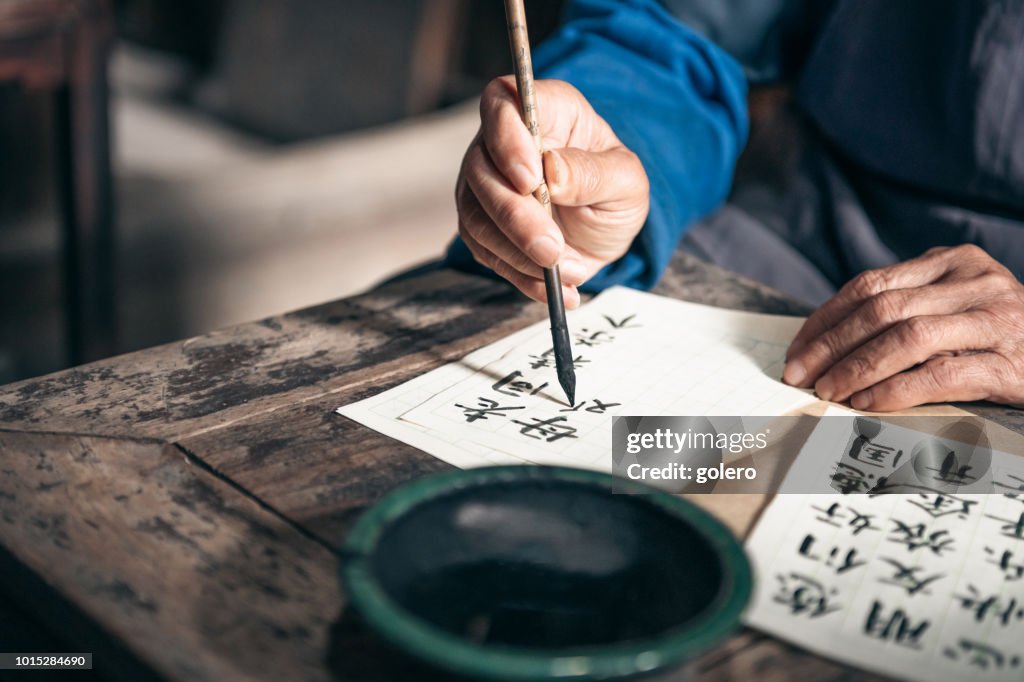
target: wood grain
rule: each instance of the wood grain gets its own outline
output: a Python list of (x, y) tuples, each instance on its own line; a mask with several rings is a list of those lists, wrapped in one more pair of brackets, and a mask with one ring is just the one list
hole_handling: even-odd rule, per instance
[[(170, 679), (211, 680), (274, 678), (331, 679), (324, 666), (330, 626), (343, 608), (331, 553), (273, 514), (200, 467), (191, 464), (179, 448), (155, 442), (0, 432), (0, 448), (6, 462), (0, 474), (0, 515), (3, 543), (17, 559), (128, 647), (156, 673)], [(37, 609), (35, 594), (26, 607)]]
[[(50, 603), (66, 602), (91, 628), (124, 648), (110, 651), (107, 670), (133, 680), (139, 666), (167, 679), (334, 679), (357, 680), (429, 679), (373, 636), (344, 607), (333, 555), (357, 515), (393, 487), (449, 465), (333, 413), (337, 406), (387, 389), (545, 317), (544, 306), (527, 302), (502, 283), (440, 270), (348, 299), (0, 388), (0, 541), (13, 561), (50, 585)], [(662, 679), (870, 680), (881, 679), (825, 660), (759, 634), (744, 630), (717, 650)], [(792, 314), (807, 312), (781, 295), (680, 254), (656, 291), (663, 294), (733, 308)], [(742, 533), (764, 500), (716, 498), (701, 501)], [(971, 406), (1019, 431), (1024, 421), (1016, 410)], [(35, 611), (57, 628), (65, 627), (59, 609), (36, 603)], [(17, 582), (6, 582), (0, 589), (17, 593)]]

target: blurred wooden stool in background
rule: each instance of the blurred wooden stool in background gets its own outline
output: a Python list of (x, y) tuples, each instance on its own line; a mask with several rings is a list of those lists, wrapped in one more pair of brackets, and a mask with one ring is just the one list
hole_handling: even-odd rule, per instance
[(54, 93), (56, 118), (57, 184), (62, 220), (62, 264), (68, 364), (76, 364), (114, 354), (116, 347), (113, 199), (108, 112), (107, 66), (109, 50), (114, 34), (113, 21), (107, 0), (0, 0), (0, 81), (17, 81), (25, 89), (42, 89)]

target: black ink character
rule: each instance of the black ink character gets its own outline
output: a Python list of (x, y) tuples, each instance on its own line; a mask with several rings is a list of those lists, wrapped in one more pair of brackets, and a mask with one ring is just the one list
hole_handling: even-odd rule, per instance
[(796, 573), (791, 573), (787, 576), (780, 574), (776, 576), (780, 584), (779, 591), (773, 598), (774, 602), (788, 606), (792, 614), (797, 615), (805, 614), (810, 618), (818, 618), (840, 609), (840, 605), (830, 604), (830, 598), (836, 595), (836, 589), (827, 590), (818, 580)]
[(969, 515), (972, 507), (977, 504), (977, 500), (967, 500), (948, 494), (941, 493), (936, 491), (930, 494), (918, 493), (919, 500), (913, 499), (907, 500), (913, 505), (925, 511), (933, 518), (938, 518), (949, 515), (958, 515), (965, 520)]
[(948, 450), (939, 467), (925, 467), (925, 469), (936, 473), (935, 480), (943, 483), (959, 485), (966, 485), (977, 480), (977, 476), (973, 476), (968, 473), (973, 467), (966, 465), (960, 465), (959, 461), (954, 450)]
[(574, 342), (576, 346), (588, 347), (592, 347), (607, 343), (613, 342), (615, 337), (609, 334), (605, 331), (601, 331), (591, 332), (589, 329), (583, 328), (576, 333)]
[(924, 567), (918, 566), (906, 566), (900, 562), (891, 558), (881, 557), (882, 561), (889, 563), (895, 570), (892, 577), (880, 579), (880, 583), (892, 585), (903, 588), (910, 597), (918, 593), (931, 594), (924, 588), (931, 583), (943, 578), (945, 574), (938, 573), (928, 576), (918, 576), (925, 571)]
[(584, 409), (586, 412), (598, 414), (605, 414), (608, 409), (622, 405), (619, 403), (605, 403), (598, 399), (593, 399), (591, 400), (578, 403), (574, 407), (561, 409), (560, 412), (577, 412), (589, 403), (594, 403)]
[(1014, 539), (1020, 540), (1024, 539), (1024, 512), (1022, 512), (1017, 520), (1006, 519), (992, 515), (984, 515), (988, 518), (1004, 522), (1001, 527), (1002, 535)]
[[(857, 548), (848, 549), (844, 554), (841, 548), (837, 546), (833, 546), (824, 559), (824, 565), (834, 569), (838, 575), (866, 564), (865, 560), (857, 561)], [(811, 534), (807, 534), (799, 546), (799, 554), (816, 561), (822, 561), (821, 557), (811, 551), (817, 539)]]
[[(846, 509), (853, 514), (845, 525), (853, 528), (851, 533), (854, 537), (864, 530), (881, 530), (878, 526), (872, 525), (871, 520), (874, 515), (860, 513), (854, 508), (846, 505)], [(841, 511), (841, 505), (838, 503), (834, 503), (827, 508), (811, 507), (825, 516), (819, 516), (815, 519), (838, 528), (844, 526), (839, 521), (848, 518)]]
[(1018, 655), (1006, 656), (999, 650), (984, 644), (964, 639), (960, 639), (955, 647), (949, 646), (944, 648), (943, 655), (949, 659), (985, 670), (1008, 670), (1015, 669), (1021, 666), (1022, 660)]
[[(554, 349), (550, 349), (539, 355), (528, 355), (532, 360), (529, 367), (534, 370), (544, 368), (556, 368)], [(589, 360), (583, 359), (583, 355), (577, 355), (573, 360), (573, 369), (579, 369), (580, 364), (589, 363)]]
[(606, 315), (604, 317), (612, 328), (617, 329), (621, 329), (638, 328), (642, 326), (638, 324), (630, 324), (630, 322), (634, 320), (637, 315), (633, 314), (621, 319), (617, 321), (610, 316)]
[(882, 603), (875, 599), (865, 622), (864, 631), (865, 635), (913, 649), (921, 649), (921, 638), (930, 626), (930, 621), (926, 619), (921, 621), (915, 625), (901, 608), (895, 608), (888, 617), (884, 616)]
[(506, 416), (505, 412), (511, 410), (526, 409), (522, 406), (509, 406), (501, 407), (497, 401), (481, 397), (479, 397), (477, 407), (471, 407), (460, 404), (455, 404), (455, 406), (463, 410), (468, 424), (478, 420), (485, 420), (490, 416), (502, 417)]
[(943, 551), (953, 549), (954, 539), (947, 530), (940, 530), (925, 534), (926, 528), (923, 523), (908, 525), (896, 519), (891, 520), (897, 525), (891, 532), (888, 541), (904, 545), (910, 553), (922, 548), (926, 548), (938, 556), (942, 556)]
[(548, 442), (554, 442), (563, 438), (578, 438), (575, 434), (577, 429), (571, 426), (560, 423), (566, 421), (567, 417), (554, 417), (544, 420), (533, 416), (533, 423), (524, 422), (516, 420), (512, 422), (524, 427), (520, 430), (521, 434), (537, 439), (542, 439)]
[(904, 451), (892, 447), (872, 442), (869, 438), (859, 434), (852, 442), (848, 453), (850, 458), (863, 464), (879, 468), (890, 469), (896, 469)]
[(985, 547), (986, 554), (993, 557), (998, 556), (998, 559), (989, 559), (989, 563), (996, 565), (1004, 572), (1004, 578), (1008, 581), (1016, 581), (1024, 577), (1024, 563), (1018, 562), (1014, 562), (1014, 556), (1012, 551), (1008, 550), (1004, 550), (1001, 554), (996, 550), (989, 547)]
[(548, 385), (547, 381), (535, 388), (531, 382), (516, 379), (522, 376), (521, 372), (517, 370), (509, 374), (492, 385), (492, 390), (503, 394), (512, 396), (523, 395), (535, 395)]
[(875, 480), (875, 475), (843, 462), (837, 462), (835, 471), (832, 476), (831, 487), (843, 494), (872, 492), (877, 486), (885, 485), (886, 478), (882, 477)]
[(968, 585), (968, 595), (955, 595), (960, 602), (962, 608), (973, 612), (976, 622), (984, 622), (990, 617), (1003, 626), (1010, 625), (1012, 621), (1024, 620), (1024, 609), (1014, 597), (1005, 602), (997, 595), (992, 595), (983, 598), (981, 592), (973, 585)]

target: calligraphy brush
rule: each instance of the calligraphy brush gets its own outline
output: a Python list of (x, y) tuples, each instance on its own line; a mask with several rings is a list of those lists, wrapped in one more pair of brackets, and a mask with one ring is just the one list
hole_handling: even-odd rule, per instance
[[(540, 153), (544, 153), (537, 117), (537, 105), (534, 87), (531, 54), (526, 21), (524, 0), (505, 0), (507, 26), (514, 64), (518, 95), (522, 117)], [(570, 406), (574, 406), (575, 386), (576, 382), (558, 264), (544, 269), (544, 278), (558, 380), (566, 395)], [(547, 185), (542, 172), (541, 184), (532, 194), (552, 216), (552, 208)]]

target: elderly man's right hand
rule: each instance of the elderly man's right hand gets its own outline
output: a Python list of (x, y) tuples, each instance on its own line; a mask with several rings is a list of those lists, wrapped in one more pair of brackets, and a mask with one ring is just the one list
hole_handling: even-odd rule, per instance
[[(559, 263), (567, 308), (579, 305), (578, 287), (607, 264), (622, 257), (645, 222), (649, 205), (649, 183), (640, 159), (626, 147), (576, 88), (560, 80), (535, 81), (541, 136), (545, 153), (542, 157), (521, 119), (514, 78), (507, 76), (491, 81), (481, 98), (481, 128), (465, 154), (456, 189), (460, 234), (476, 260), (512, 283), (528, 297), (544, 302), (543, 268)], [(542, 182), (542, 166), (553, 206), (554, 220), (531, 194)]]

